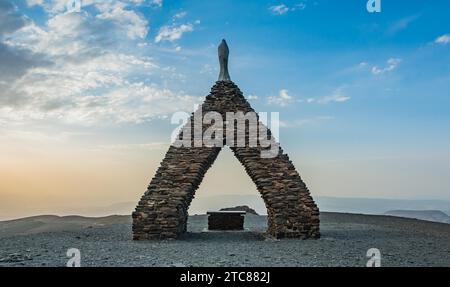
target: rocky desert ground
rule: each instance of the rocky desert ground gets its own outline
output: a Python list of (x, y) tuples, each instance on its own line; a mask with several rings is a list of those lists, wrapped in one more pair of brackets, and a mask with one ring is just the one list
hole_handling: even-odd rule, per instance
[(450, 266), (450, 225), (396, 217), (333, 213), (321, 213), (321, 226), (322, 238), (318, 240), (276, 240), (265, 237), (266, 217), (248, 214), (245, 220), (245, 231), (237, 232), (206, 232), (207, 220), (206, 215), (196, 215), (189, 218), (188, 232), (178, 240), (137, 242), (131, 240), (131, 218), (127, 216), (112, 216), (100, 218), (41, 216), (10, 221), (0, 222), (0, 266), (65, 266), (69, 259), (66, 254), (68, 248), (78, 248), (81, 254), (81, 266), (264, 266), (351, 266), (364, 267), (368, 259), (366, 255), (369, 248), (378, 248), (381, 253), (381, 266)]

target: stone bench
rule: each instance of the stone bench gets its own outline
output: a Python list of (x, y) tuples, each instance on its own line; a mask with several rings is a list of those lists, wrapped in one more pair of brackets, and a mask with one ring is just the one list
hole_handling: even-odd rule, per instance
[(247, 213), (244, 211), (211, 211), (207, 212), (208, 218), (208, 230), (244, 230), (244, 215)]

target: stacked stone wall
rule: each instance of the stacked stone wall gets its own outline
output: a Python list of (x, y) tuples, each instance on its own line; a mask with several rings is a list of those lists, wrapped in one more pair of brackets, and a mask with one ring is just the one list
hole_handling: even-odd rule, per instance
[[(195, 128), (193, 119), (197, 115), (213, 111), (221, 114), (224, 120), (227, 112), (255, 112), (234, 83), (226, 81), (219, 81), (212, 88), (201, 108), (193, 114), (189, 123), (191, 135), (191, 147), (181, 147), (171, 146), (152, 180), (133, 213), (133, 236), (134, 240), (155, 239), (173, 239), (186, 232), (189, 206), (204, 176), (216, 159), (221, 147), (195, 147), (194, 136)], [(258, 145), (253, 147), (249, 145), (251, 133), (247, 129), (243, 130), (234, 129), (234, 140), (244, 132), (246, 144), (244, 147), (230, 146), (233, 152), (255, 184), (265, 203), (268, 215), (268, 225), (267, 234), (277, 238), (299, 238), (303, 239), (320, 237), (319, 224), (319, 211), (306, 186), (289, 158), (278, 145), (274, 138), (269, 137), (273, 145), (278, 147), (276, 156), (271, 158), (261, 158), (261, 152), (268, 149)], [(184, 129), (180, 132), (178, 140), (183, 140), (188, 130)], [(227, 143), (226, 129), (223, 129), (223, 142)], [(202, 132), (206, 131), (212, 125), (202, 125)], [(262, 130), (270, 134), (266, 127), (261, 125)]]

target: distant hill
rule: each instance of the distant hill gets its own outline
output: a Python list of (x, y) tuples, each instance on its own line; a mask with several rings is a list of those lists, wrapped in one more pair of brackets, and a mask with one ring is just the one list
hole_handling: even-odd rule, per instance
[(361, 198), (349, 198), (327, 197), (317, 197), (315, 199), (321, 211), (357, 213), (370, 214), (380, 214), (380, 215), (392, 210), (435, 210), (446, 211), (450, 210), (450, 201), (442, 200), (414, 200), (392, 199)]
[(413, 210), (393, 210), (385, 213), (385, 215), (399, 217), (408, 218), (412, 218), (422, 220), (435, 222), (446, 223), (450, 224), (450, 216), (443, 212), (438, 210), (427, 210), (423, 211)]
[[(321, 212), (333, 212), (382, 215), (388, 211), (395, 210), (439, 210), (450, 215), (450, 201), (442, 200), (411, 200), (389, 199), (359, 198), (344, 198), (313, 196), (320, 209)], [(111, 214), (130, 215), (135, 208), (137, 201), (125, 202), (119, 202), (114, 204), (102, 206), (76, 206), (72, 208), (64, 208), (64, 210), (55, 210), (37, 211), (27, 210), (23, 215), (16, 211), (12, 212), (0, 199), (0, 220), (6, 220), (36, 214), (55, 214), (59, 215), (78, 214), (90, 217), (97, 217), (106, 216)], [(259, 194), (256, 191), (254, 195), (231, 194), (214, 196), (200, 195), (194, 200), (189, 208), (189, 215), (200, 214), (204, 214), (210, 210), (218, 210), (226, 206), (251, 206), (259, 215), (266, 215), (267, 211), (264, 202)]]
[[(391, 199), (361, 198), (346, 198), (318, 196), (312, 196), (322, 212), (356, 213), (361, 214), (370, 214), (381, 215), (390, 210), (439, 210), (450, 213), (450, 201), (442, 200), (413, 200)], [(268, 214), (265, 205), (260, 195), (255, 192), (255, 195), (243, 195), (235, 194), (212, 196), (205, 196), (196, 198), (192, 203), (189, 209), (189, 214), (203, 214), (210, 210), (218, 210), (225, 206), (239, 206), (244, 205), (251, 206), (258, 214)]]

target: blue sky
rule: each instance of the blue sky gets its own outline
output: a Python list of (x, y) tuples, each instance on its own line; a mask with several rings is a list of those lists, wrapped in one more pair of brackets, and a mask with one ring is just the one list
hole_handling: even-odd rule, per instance
[[(206, 96), (218, 76), (217, 45), (223, 37), (230, 46), (230, 74), (257, 111), (279, 112), (283, 124), (280, 136), (282, 145), (292, 158), (315, 195), (370, 197), (450, 199), (450, 35), (449, 0), (408, 1), (382, 0), (382, 13), (367, 13), (365, 0), (343, 1), (322, 0), (286, 1), (202, 1), (136, 0), (82, 1), (81, 12), (66, 13), (66, 0), (2, 0), (0, 7), (0, 135), (2, 151), (11, 162), (22, 161), (26, 164), (48, 158), (61, 160), (60, 168), (75, 168), (67, 163), (71, 157), (90, 158), (101, 150), (108, 159), (114, 158), (117, 169), (123, 168), (123, 158), (128, 158), (126, 168), (148, 175), (141, 180), (130, 174), (125, 181), (137, 182), (132, 193), (125, 195), (118, 188), (111, 200), (133, 200), (152, 175), (168, 146), (171, 131), (170, 116), (178, 110), (189, 111)], [(24, 193), (25, 186), (14, 187), (4, 185), (3, 196)], [(211, 174), (213, 178), (226, 169), (225, 165)], [(79, 202), (93, 199), (86, 195)], [(224, 161), (232, 161), (228, 154)], [(50, 190), (46, 184), (41, 189)]]

